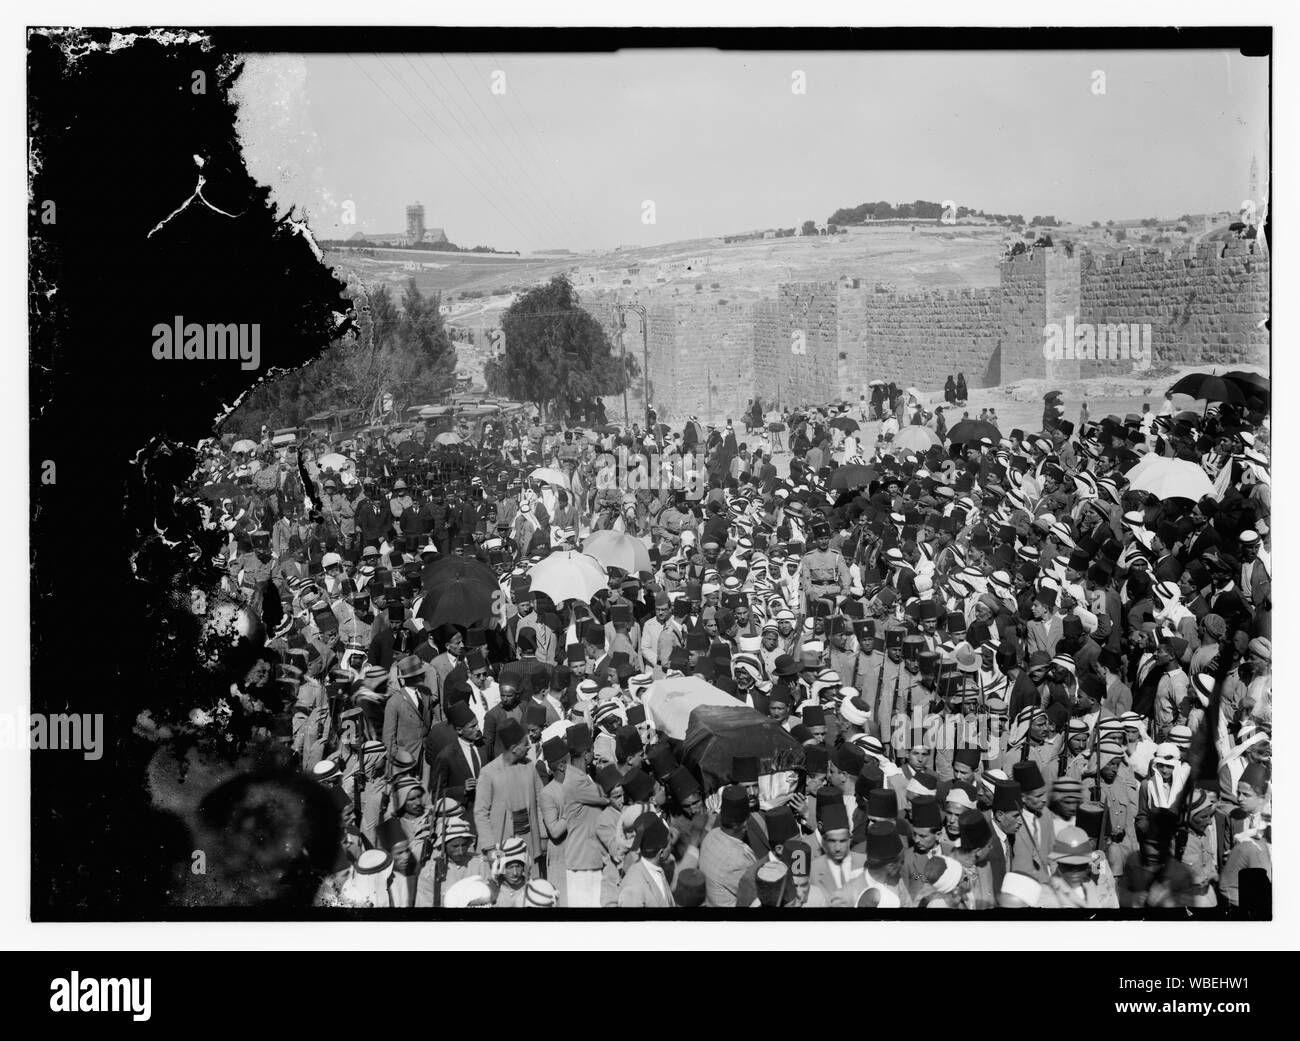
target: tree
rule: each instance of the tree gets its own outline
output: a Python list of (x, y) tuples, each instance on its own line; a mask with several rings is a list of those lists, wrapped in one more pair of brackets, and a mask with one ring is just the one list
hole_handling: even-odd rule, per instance
[(489, 359), (483, 373), (490, 392), (534, 403), (544, 415), (549, 411), (567, 417), (575, 404), (602, 396), (621, 393), (640, 371), (632, 354), (616, 357), (608, 337), (596, 318), (582, 308), (569, 279), (561, 273), (542, 286), (531, 289), (510, 305), (502, 315), (501, 327), (505, 337), (505, 354), (499, 359)]
[(252, 391), (223, 425), (223, 431), (254, 438), (263, 424), (273, 429), (301, 425), (308, 416), (325, 410), (356, 409), (367, 413), (380, 395), (391, 392), (397, 404), (436, 402), (448, 392), (454, 379), (457, 357), (440, 312), (440, 294), (423, 297), (412, 278), (404, 291), (400, 310), (385, 286), (369, 289), (355, 285), (350, 292), (357, 315), (358, 336), (332, 344), (318, 359), (303, 368), (265, 382)]
[(801, 234), (805, 236), (817, 235), (816, 222), (812, 220), (805, 220), (801, 227)]

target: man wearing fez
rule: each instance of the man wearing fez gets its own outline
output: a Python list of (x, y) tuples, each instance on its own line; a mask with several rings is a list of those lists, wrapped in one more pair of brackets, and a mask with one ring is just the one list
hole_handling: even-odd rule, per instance
[(910, 827), (910, 842), (904, 854), (902, 880), (914, 900), (924, 887), (926, 866), (930, 860), (940, 855), (939, 838), (943, 823), (942, 807), (935, 795), (916, 795), (911, 798), (908, 813), (908, 820)]
[(865, 870), (865, 855), (851, 852), (851, 837), (850, 820), (847, 808), (841, 800), (820, 802), (818, 809), (818, 836), (824, 853), (814, 859), (810, 876), (810, 885), (822, 889), (829, 903)]
[(874, 672), (868, 668), (865, 676), (859, 671), (859, 677), (864, 680), (862, 691), (864, 698), (871, 707), (872, 718), (878, 721), (882, 727), (887, 727), (894, 713), (897, 692), (903, 685), (903, 676), (906, 671), (904, 663), (905, 630), (899, 626), (884, 629), (884, 654), (880, 659)]
[(550, 777), (538, 796), (538, 812), (545, 832), (546, 850), (544, 877), (554, 885), (557, 891), (559, 906), (568, 906), (565, 895), (566, 868), (565, 863), (565, 842), (569, 825), (564, 817), (565, 801), (563, 785), (569, 762), (569, 748), (563, 736), (552, 736), (542, 743), (542, 756)]
[(898, 832), (897, 821), (874, 821), (868, 826), (866, 838), (865, 870), (849, 882), (831, 903), (839, 906), (839, 900), (847, 907), (864, 907), (863, 897), (870, 891), (875, 891), (876, 897), (866, 903), (870, 906), (891, 907), (914, 907), (911, 895), (903, 877), (904, 859), (903, 841)]
[(996, 842), (990, 822), (977, 808), (963, 811), (959, 819), (960, 845), (951, 855), (961, 863), (971, 886), (967, 895), (967, 908), (974, 910), (984, 910), (995, 906), (997, 891), (993, 886), (992, 847)]
[(1019, 782), (998, 780), (994, 784), (993, 798), (990, 816), (994, 840), (990, 852), (993, 885), (996, 892), (1000, 892), (1005, 875), (1010, 871), (1037, 877), (1042, 875), (1043, 869), (1037, 850), (1024, 834), (1023, 802)]
[(1030, 760), (1015, 764), (1012, 770), (1012, 779), (1020, 786), (1022, 805), (1023, 838), (1017, 838), (1017, 847), (1023, 841), (1029, 844), (1038, 870), (1031, 873), (1045, 884), (1050, 863), (1049, 858), (1052, 846), (1053, 825), (1047, 810), (1048, 787), (1037, 765)]
[(433, 766), (433, 790), (456, 800), (467, 807), (473, 803), (480, 773), (488, 760), (477, 719), (467, 701), (457, 699), (447, 708), (448, 723), (455, 732), (455, 739), (447, 742), (438, 753)]
[(540, 818), (539, 803), (542, 786), (540, 777), (528, 759), (529, 741), (523, 726), (514, 718), (506, 718), (495, 732), (503, 752), (484, 765), (477, 781), (474, 804), (474, 817), (480, 852), (489, 860), (500, 850), (505, 839), (514, 837), (523, 841), (527, 848), (527, 861), (530, 868), (542, 857), (544, 836)]
[(758, 871), (763, 863), (781, 860), (786, 843), (799, 837), (800, 831), (796, 813), (788, 804), (762, 812), (764, 828), (769, 847), (765, 853), (757, 856), (755, 863), (746, 870), (739, 880), (737, 891), (737, 907), (747, 907), (751, 905), (756, 896), (755, 879)]
[(592, 757), (592, 737), (587, 725), (579, 724), (567, 728), (566, 740), (570, 753), (562, 787), (564, 799), (564, 818), (567, 823), (565, 853), (567, 906), (588, 908), (601, 906), (602, 869), (605, 861), (603, 847), (597, 834), (597, 826), (602, 810), (611, 803), (588, 773)]
[(664, 869), (671, 856), (670, 832), (667, 826), (653, 813), (646, 813), (637, 822), (638, 857), (630, 864), (620, 883), (617, 899), (618, 908), (669, 908), (675, 906), (672, 890)]
[(706, 907), (736, 907), (739, 879), (757, 859), (744, 840), (750, 813), (750, 799), (744, 787), (734, 784), (723, 788), (717, 825), (706, 834), (700, 847), (699, 868), (704, 877), (706, 886)]

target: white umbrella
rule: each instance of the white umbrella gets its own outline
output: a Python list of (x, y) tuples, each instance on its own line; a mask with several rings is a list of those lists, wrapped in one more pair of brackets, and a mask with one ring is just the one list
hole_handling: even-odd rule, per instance
[(256, 451), (257, 447), (257, 443), (249, 439), (241, 439), (234, 442), (231, 451), (234, 453), (244, 453)]
[(529, 480), (539, 480), (547, 484), (557, 485), (568, 490), (570, 484), (570, 478), (561, 471), (551, 467), (536, 467), (529, 475)]
[(459, 434), (453, 431), (448, 431), (438, 434), (435, 438), (435, 443), (441, 445), (456, 445), (461, 443), (462, 439)]
[(607, 588), (608, 582), (606, 574), (599, 563), (591, 557), (576, 551), (553, 552), (529, 569), (532, 590), (543, 592), (558, 605), (568, 600), (578, 600), (587, 604), (601, 590)]
[(658, 680), (652, 684), (643, 699), (648, 721), (657, 730), (676, 740), (685, 740), (691, 712), (696, 708), (705, 705), (734, 707), (740, 704), (737, 699), (697, 676), (683, 676)]
[(354, 465), (352, 460), (339, 453), (327, 453), (319, 458), (317, 462), (319, 469), (339, 471), (350, 468)]
[(1149, 455), (1133, 467), (1125, 476), (1129, 481), (1131, 490), (1146, 491), (1161, 499), (1184, 498), (1195, 502), (1207, 495), (1214, 496), (1214, 487), (1200, 466), (1188, 461)]
[(606, 567), (616, 567), (631, 573), (653, 570), (650, 559), (648, 547), (644, 541), (629, 534), (608, 530), (602, 530), (590, 535), (583, 547), (583, 552), (593, 557)]
[(918, 452), (925, 452), (932, 446), (941, 442), (934, 430), (921, 425), (912, 424), (905, 427), (895, 436), (894, 443)]

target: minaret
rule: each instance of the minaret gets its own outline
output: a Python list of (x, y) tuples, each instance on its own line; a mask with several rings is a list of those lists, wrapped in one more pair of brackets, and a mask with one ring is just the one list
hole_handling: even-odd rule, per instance
[(1249, 180), (1249, 188), (1247, 198), (1256, 203), (1257, 207), (1262, 205), (1263, 200), (1260, 197), (1259, 168), (1257, 155), (1253, 153), (1250, 167)]

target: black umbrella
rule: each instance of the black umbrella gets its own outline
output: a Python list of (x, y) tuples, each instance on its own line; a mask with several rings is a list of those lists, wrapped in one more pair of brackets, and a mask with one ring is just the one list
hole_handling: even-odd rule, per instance
[(828, 486), (830, 490), (844, 490), (865, 487), (877, 478), (877, 471), (871, 467), (858, 464), (852, 464), (838, 467), (831, 475)]
[(1271, 397), (1271, 379), (1262, 375), (1244, 371), (1229, 371), (1221, 378), (1235, 384), (1240, 388), (1247, 399), (1254, 397), (1268, 401)]
[(445, 622), (467, 627), (489, 623), (495, 616), (498, 600), (499, 587), (494, 582), (490, 588), (471, 578), (462, 577), (442, 585), (436, 590), (426, 593), (421, 605), (419, 616), (424, 619), (428, 628), (433, 630)]
[(1169, 394), (1181, 393), (1198, 400), (1213, 401), (1231, 404), (1245, 404), (1245, 395), (1238, 384), (1212, 373), (1191, 373), (1177, 381), (1170, 389)]
[(860, 429), (858, 422), (851, 418), (846, 416), (838, 416), (830, 420), (828, 425), (842, 430), (846, 433), (853, 433)]
[(947, 438), (951, 444), (964, 444), (978, 441), (983, 438), (989, 438), (995, 445), (1003, 438), (996, 426), (990, 422), (983, 420), (964, 420), (959, 422), (948, 431)]
[(456, 581), (469, 580), (477, 584), (492, 588), (499, 588), (496, 574), (491, 567), (481, 561), (471, 557), (451, 555), (438, 560), (426, 566), (422, 573), (422, 588), (427, 595), (435, 592), (439, 589)]

